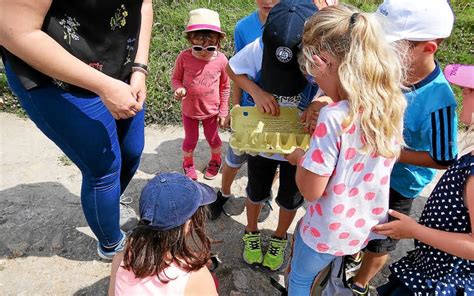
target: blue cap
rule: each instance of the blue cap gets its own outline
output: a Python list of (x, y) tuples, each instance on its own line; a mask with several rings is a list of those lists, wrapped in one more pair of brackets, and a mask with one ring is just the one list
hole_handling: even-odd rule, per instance
[(202, 183), (196, 182), (185, 176), (179, 173), (173, 172), (169, 173), (163, 173), (159, 174), (149, 181), (143, 189), (141, 193), (139, 205), (140, 216), (141, 220), (149, 221), (149, 226), (162, 230), (168, 230), (182, 225), (193, 216), (200, 206), (210, 204), (216, 200), (216, 193), (211, 187)]
[(263, 48), (263, 55), (261, 77), (261, 87), (266, 91), (279, 96), (294, 96), (299, 94), (306, 87), (307, 81), (305, 77), (300, 70), (298, 62), (298, 57), (305, 21), (318, 10), (312, 0), (282, 0), (272, 8), (270, 12), (262, 34)]

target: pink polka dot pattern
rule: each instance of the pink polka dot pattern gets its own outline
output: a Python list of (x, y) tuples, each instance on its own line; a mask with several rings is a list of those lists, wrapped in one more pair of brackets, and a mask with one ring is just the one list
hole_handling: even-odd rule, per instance
[(317, 137), (321, 138), (325, 136), (326, 136), (327, 132), (327, 128), (325, 124), (324, 123), (320, 123), (316, 128), (314, 134)]
[(351, 240), (349, 243), (350, 246), (357, 246), (360, 242), (360, 240)]
[(347, 239), (350, 235), (351, 234), (347, 232), (343, 232), (339, 234), (339, 239)]
[(317, 237), (316, 238), (321, 236), (320, 232), (315, 228), (314, 227), (310, 227), (310, 231), (313, 237)]
[(349, 192), (349, 197), (351, 197), (355, 196), (359, 193), (359, 189), (357, 188), (351, 188)]
[(324, 163), (323, 154), (323, 153), (320, 149), (316, 149), (312, 154), (312, 160), (317, 163), (321, 163), (320, 164)]
[(353, 217), (356, 212), (356, 209), (354, 208), (352, 208), (348, 210), (346, 214), (346, 217), (349, 218)]
[(372, 173), (368, 173), (364, 175), (363, 180), (366, 182), (371, 182), (373, 180), (374, 176), (374, 174)]
[(329, 225), (329, 229), (333, 231), (334, 231), (338, 230), (341, 226), (341, 223), (335, 222), (337, 223), (332, 223)]
[(381, 208), (380, 207), (372, 209), (372, 213), (375, 215), (379, 215), (383, 213), (384, 212), (384, 208)]
[(344, 210), (344, 205), (342, 204), (338, 204), (340, 205), (335, 206), (333, 209), (334, 214), (341, 214)]
[(354, 148), (348, 148), (345, 153), (345, 160), (349, 160), (355, 157), (356, 153), (356, 149)]
[(317, 213), (318, 213), (319, 216), (323, 216), (322, 208), (320, 204), (318, 204), (320, 203), (316, 204), (315, 208)]
[(341, 183), (336, 185), (333, 188), (334, 192), (339, 195), (343, 193), (345, 189), (345, 184)]
[[(332, 108), (324, 108), (320, 114), (316, 127), (311, 138), (310, 147), (304, 157), (304, 161), (302, 165), (305, 169), (321, 176), (330, 176), (321, 198), (315, 202), (309, 202), (302, 224), (308, 227), (299, 229), (304, 242), (318, 252), (340, 256), (356, 253), (363, 247), (362, 243), (370, 237), (373, 226), (383, 222), (386, 217), (390, 177), (390, 170), (394, 164), (395, 158), (388, 159), (378, 154), (375, 150), (364, 151), (362, 143), (369, 139), (364, 137), (359, 122), (359, 118), (354, 118), (354, 122), (343, 127), (343, 123), (350, 113), (350, 107), (348, 101), (341, 101)], [(302, 234), (305, 228), (307, 233)]]
[(353, 171), (356, 172), (361, 172), (364, 168), (364, 164), (362, 163), (356, 163), (353, 167)]
[(316, 248), (318, 251), (323, 252), (327, 252), (329, 250), (329, 246), (327, 244), (321, 243), (317, 243)]
[(375, 197), (375, 193), (373, 192), (370, 192), (366, 193), (364, 198), (367, 200), (369, 200), (369, 201), (374, 199)]
[(367, 222), (363, 219), (362, 218), (358, 219), (355, 223), (355, 227), (359, 228), (363, 227), (366, 223)]

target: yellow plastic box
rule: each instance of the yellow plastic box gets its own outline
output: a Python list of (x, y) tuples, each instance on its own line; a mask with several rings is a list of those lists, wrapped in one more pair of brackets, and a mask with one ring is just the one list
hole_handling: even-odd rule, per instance
[(230, 145), (236, 154), (243, 153), (256, 154), (262, 152), (270, 154), (288, 154), (292, 152), (297, 148), (305, 150), (309, 147), (310, 135), (304, 131), (302, 122), (300, 124), (300, 111), (295, 107), (280, 107), (280, 113), (279, 117), (268, 114), (263, 114), (258, 111), (256, 107), (234, 107), (231, 111), (231, 126), (232, 132), (230, 140)]

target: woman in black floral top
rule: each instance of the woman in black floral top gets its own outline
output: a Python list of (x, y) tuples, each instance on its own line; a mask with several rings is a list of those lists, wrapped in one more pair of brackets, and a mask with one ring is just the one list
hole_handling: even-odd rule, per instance
[(89, 225), (99, 241), (98, 252), (102, 258), (109, 259), (123, 247), (124, 235), (119, 226), (119, 199), (137, 169), (144, 143), (144, 103), (146, 95), (145, 79), (148, 72), (147, 65), (153, 13), (151, 0), (96, 0), (78, 1), (56, 0), (0, 0), (0, 37), (1, 51), (10, 88), (16, 94), (25, 110), (41, 131), (53, 141), (81, 170), (83, 177), (81, 197), (84, 214)]
[[(474, 149), (457, 160), (443, 175), (428, 199), (418, 223), (405, 215), (394, 211), (388, 213), (399, 220), (376, 226), (374, 231), (396, 239), (407, 238), (415, 238), (415, 250), (411, 251), (404, 257), (390, 266), (391, 273), (389, 282), (378, 289), (380, 295), (474, 295), (474, 235), (472, 230), (474, 223)], [(452, 83), (463, 87), (463, 110), (460, 117), (461, 121), (470, 126), (467, 133), (468, 141), (472, 141), (474, 126), (474, 66), (456, 65), (448, 65), (445, 71), (446, 78)]]

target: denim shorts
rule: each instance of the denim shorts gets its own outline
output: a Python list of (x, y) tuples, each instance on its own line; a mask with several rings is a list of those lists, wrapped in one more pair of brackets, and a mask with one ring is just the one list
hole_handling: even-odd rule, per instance
[(229, 167), (238, 169), (239, 168), (247, 161), (248, 155), (245, 153), (244, 153), (240, 155), (235, 154), (234, 150), (229, 146), (226, 154), (225, 161), (226, 163)]

